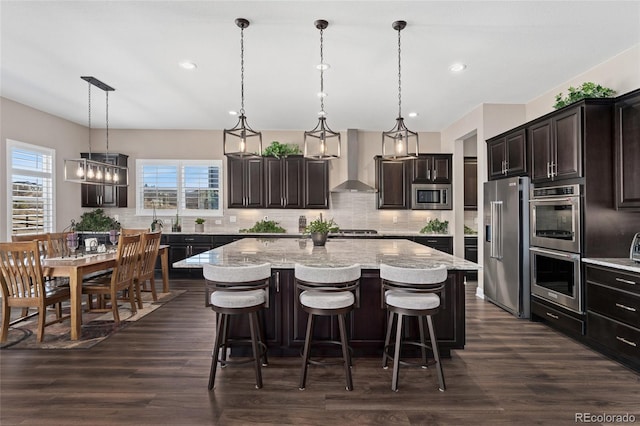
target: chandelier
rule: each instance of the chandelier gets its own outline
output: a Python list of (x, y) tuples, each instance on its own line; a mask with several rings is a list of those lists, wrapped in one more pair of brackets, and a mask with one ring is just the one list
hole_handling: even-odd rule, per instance
[(314, 24), (316, 28), (320, 30), (320, 63), (317, 67), (320, 71), (320, 92), (318, 95), (320, 98), (319, 122), (313, 130), (304, 132), (304, 157), (318, 159), (326, 160), (340, 157), (341, 149), (341, 138), (340, 133), (335, 132), (330, 129), (326, 122), (326, 114), (324, 108), (324, 99), (326, 95), (324, 91), (324, 71), (328, 69), (328, 65), (324, 63), (323, 50), (323, 32), (328, 26), (327, 20), (316, 20)]
[(410, 159), (418, 156), (419, 150), (419, 144), (417, 132), (410, 131), (404, 123), (401, 106), (401, 32), (406, 26), (406, 21), (396, 21), (392, 23), (392, 28), (397, 31), (398, 37), (398, 115), (395, 126), (391, 130), (382, 133), (382, 158), (402, 160)]
[[(128, 167), (120, 166), (109, 162), (109, 92), (116, 90), (94, 77), (88, 76), (83, 76), (80, 78), (88, 82), (88, 128), (89, 132), (88, 145), (89, 150), (88, 154), (88, 158), (68, 159), (64, 159), (64, 177), (65, 181), (84, 184), (114, 186), (119, 186), (124, 187), (128, 186)], [(92, 126), (91, 123), (91, 86), (96, 86), (105, 92), (106, 96), (106, 153), (99, 156), (104, 159), (107, 161), (99, 161), (93, 159), (91, 135)]]
[(254, 131), (248, 124), (245, 114), (244, 105), (244, 29), (248, 27), (251, 23), (246, 19), (242, 18), (238, 18), (234, 21), (241, 31), (240, 43), (241, 83), (241, 104), (240, 115), (238, 121), (234, 127), (230, 129), (225, 129), (223, 133), (223, 153), (227, 156), (239, 158), (243, 158), (260, 157), (262, 153), (262, 136), (261, 132)]

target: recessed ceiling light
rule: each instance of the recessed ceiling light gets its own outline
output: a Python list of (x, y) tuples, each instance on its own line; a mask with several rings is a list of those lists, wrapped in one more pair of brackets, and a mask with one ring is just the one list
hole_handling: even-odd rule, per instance
[(450, 66), (449, 69), (451, 72), (458, 73), (464, 71), (467, 67), (467, 65), (462, 63), (455, 63)]
[(407, 115), (411, 118), (414, 118), (418, 116), (419, 114), (416, 112), (411, 112)]
[(237, 113), (239, 112), (232, 110), (231, 110), (230, 109), (229, 114), (234, 116), (239, 114)]
[(321, 63), (315, 66), (319, 70), (326, 70), (330, 68), (330, 65), (327, 63)]
[(183, 61), (179, 63), (179, 65), (180, 67), (187, 70), (193, 70), (197, 68), (197, 64), (191, 61)]

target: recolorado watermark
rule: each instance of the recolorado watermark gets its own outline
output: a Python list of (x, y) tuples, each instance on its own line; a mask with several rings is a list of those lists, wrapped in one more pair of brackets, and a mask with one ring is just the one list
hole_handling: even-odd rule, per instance
[(574, 418), (575, 423), (635, 423), (636, 419), (635, 415), (627, 413), (623, 414), (594, 413), (593, 413), (584, 412), (580, 413), (575, 413)]

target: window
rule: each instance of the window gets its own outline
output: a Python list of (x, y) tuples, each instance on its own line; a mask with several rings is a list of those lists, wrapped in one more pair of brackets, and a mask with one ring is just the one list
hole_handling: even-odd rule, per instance
[(136, 163), (136, 207), (137, 214), (146, 215), (152, 215), (154, 206), (157, 214), (165, 215), (179, 213), (185, 216), (222, 216), (222, 184), (221, 180), (222, 160), (150, 160), (138, 159)]
[(26, 234), (54, 232), (54, 175), (53, 166), (55, 158), (55, 150), (11, 140), (7, 140), (7, 176), (9, 200), (7, 214), (9, 219), (8, 228), (8, 234)]

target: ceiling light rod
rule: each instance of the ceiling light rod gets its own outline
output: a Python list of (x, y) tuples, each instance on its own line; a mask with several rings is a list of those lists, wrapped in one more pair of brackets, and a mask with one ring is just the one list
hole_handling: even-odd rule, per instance
[(240, 46), (241, 90), (241, 102), (240, 115), (238, 121), (234, 127), (230, 129), (225, 129), (223, 133), (223, 152), (226, 156), (238, 158), (247, 158), (260, 157), (262, 154), (262, 136), (261, 132), (255, 131), (248, 125), (244, 108), (244, 29), (250, 26), (250, 22), (244, 18), (238, 18), (234, 21), (241, 31)]
[(401, 160), (410, 159), (418, 156), (419, 150), (418, 133), (411, 131), (405, 126), (402, 114), (401, 96), (402, 92), (401, 79), (401, 32), (407, 25), (406, 21), (399, 20), (392, 23), (392, 28), (397, 31), (398, 37), (398, 116), (396, 119), (396, 125), (391, 130), (382, 133), (382, 157), (385, 158)]
[(340, 133), (332, 131), (326, 123), (326, 113), (324, 109), (324, 99), (326, 95), (324, 91), (324, 72), (328, 67), (324, 62), (323, 46), (324, 42), (323, 35), (324, 31), (329, 25), (328, 21), (320, 19), (314, 22), (315, 27), (320, 30), (320, 65), (317, 67), (320, 71), (320, 105), (319, 120), (314, 130), (304, 132), (304, 157), (317, 159), (328, 160), (335, 158), (339, 158), (341, 154), (341, 137)]
[(115, 91), (114, 88), (91, 76), (81, 76), (82, 79), (88, 82), (88, 109), (89, 149), (88, 158), (70, 159), (64, 159), (64, 176), (65, 180), (70, 182), (94, 185), (121, 186), (128, 186), (128, 168), (105, 162), (96, 161), (92, 159), (91, 130), (91, 85), (95, 86), (106, 92), (106, 158), (109, 159), (109, 103), (108, 96), (110, 91)]

